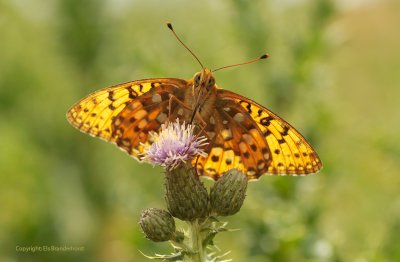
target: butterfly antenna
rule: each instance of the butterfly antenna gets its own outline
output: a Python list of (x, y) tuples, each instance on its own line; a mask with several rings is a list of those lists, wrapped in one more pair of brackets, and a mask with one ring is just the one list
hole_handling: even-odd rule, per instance
[(187, 49), (198, 62), (201, 66), (203, 68), (204, 68), (203, 64), (201, 62), (195, 54), (191, 51), (187, 45), (183, 43), (183, 42), (178, 36), (175, 32), (173, 28), (171, 23), (167, 22), (167, 24), (168, 28), (169, 28), (180, 43)]
[(212, 72), (215, 72), (219, 70), (228, 68), (233, 67), (239, 66), (252, 63), (263, 59), (269, 58), (271, 56), (267, 53), (257, 58), (246, 62), (230, 65), (218, 68), (213, 70)]

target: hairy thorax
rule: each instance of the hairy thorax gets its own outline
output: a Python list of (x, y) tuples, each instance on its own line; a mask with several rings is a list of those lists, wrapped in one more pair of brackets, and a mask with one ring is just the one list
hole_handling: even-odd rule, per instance
[[(186, 92), (185, 96), (184, 103), (192, 109), (190, 111), (186, 109), (185, 116), (186, 121), (190, 121), (197, 104), (198, 102), (198, 106), (196, 115), (194, 119), (194, 121), (200, 124), (204, 122), (208, 122), (208, 121), (212, 114), (215, 108), (215, 104), (217, 99), (216, 90), (214, 87), (210, 92), (203, 95), (198, 99), (197, 97), (193, 96), (192, 90), (188, 89)], [(200, 117), (203, 121), (199, 120)]]

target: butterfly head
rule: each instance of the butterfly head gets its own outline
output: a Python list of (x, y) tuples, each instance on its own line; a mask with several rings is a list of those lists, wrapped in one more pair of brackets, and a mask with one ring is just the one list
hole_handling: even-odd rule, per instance
[(193, 82), (193, 95), (199, 100), (197, 101), (205, 100), (215, 89), (215, 79), (211, 70), (206, 68), (204, 68), (199, 72), (198, 72), (194, 75)]

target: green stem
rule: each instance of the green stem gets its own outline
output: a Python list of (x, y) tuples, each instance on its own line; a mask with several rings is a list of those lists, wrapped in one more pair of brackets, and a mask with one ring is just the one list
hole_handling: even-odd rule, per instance
[(188, 221), (189, 229), (189, 238), (190, 244), (189, 242), (190, 247), (194, 253), (191, 256), (192, 261), (195, 262), (204, 262), (205, 260), (203, 246), (203, 242), (200, 231), (200, 226), (198, 221), (196, 218), (196, 220), (189, 222)]

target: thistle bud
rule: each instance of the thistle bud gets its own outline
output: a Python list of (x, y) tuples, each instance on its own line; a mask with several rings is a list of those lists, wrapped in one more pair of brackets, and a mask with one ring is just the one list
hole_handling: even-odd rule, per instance
[(144, 233), (148, 239), (157, 242), (167, 241), (172, 239), (174, 235), (175, 231), (175, 222), (171, 214), (164, 210), (155, 208), (150, 208), (142, 211), (141, 216), (139, 223)]
[(219, 216), (229, 216), (237, 213), (240, 209), (244, 201), (248, 181), (246, 176), (243, 173), (236, 169), (231, 169), (224, 174), (214, 185), (211, 189), (210, 194), (210, 200), (212, 212)]
[(192, 221), (199, 218), (205, 218), (209, 212), (208, 192), (200, 180), (194, 169), (189, 165), (182, 165), (173, 170), (167, 171), (165, 176), (166, 198), (167, 205), (169, 212), (175, 217), (187, 221)]

